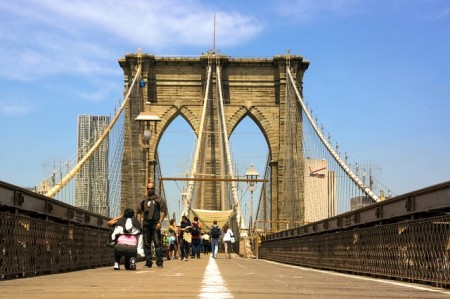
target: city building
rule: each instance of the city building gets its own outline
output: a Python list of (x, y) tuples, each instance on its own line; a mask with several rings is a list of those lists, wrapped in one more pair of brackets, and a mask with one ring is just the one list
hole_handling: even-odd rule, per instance
[(328, 162), (325, 160), (321, 160), (305, 159), (305, 176), (304, 180), (305, 184), (305, 204), (304, 219), (305, 223), (309, 223), (335, 216), (337, 212), (337, 179), (334, 171), (330, 171), (328, 168)]
[[(108, 163), (109, 141), (107, 137), (101, 144), (99, 148), (87, 162), (83, 166), (76, 178), (75, 197), (75, 206), (82, 208), (101, 215), (109, 216), (108, 187)], [(102, 134), (110, 121), (110, 116), (79, 115), (78, 119), (77, 158), (79, 162), (88, 152)]]
[[(357, 197), (351, 198), (351, 211), (359, 209), (373, 204), (377, 202), (374, 200), (369, 196), (359, 196)], [(384, 196), (383, 197), (384, 199)]]
[(42, 195), (48, 194), (46, 193), (51, 189), (52, 185), (50, 180), (47, 179), (42, 181), (41, 182), (37, 188), (35, 186), (32, 191), (36, 192)]

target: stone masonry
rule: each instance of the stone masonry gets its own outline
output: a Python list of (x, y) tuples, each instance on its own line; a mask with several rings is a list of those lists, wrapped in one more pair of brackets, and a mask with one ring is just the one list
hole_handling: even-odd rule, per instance
[[(301, 90), (304, 73), (310, 63), (298, 55), (276, 56), (272, 58), (232, 58), (227, 56), (210, 54), (197, 57), (159, 57), (148, 54), (142, 54), (142, 78), (148, 83), (133, 94), (125, 109), (125, 128), (124, 149), (122, 165), (122, 210), (126, 207), (137, 207), (139, 200), (145, 193), (145, 164), (149, 163), (149, 179), (155, 182), (155, 157), (158, 144), (164, 131), (176, 117), (182, 115), (198, 136), (207, 75), (207, 67), (209, 63), (220, 64), (222, 71), (222, 81), (224, 105), (229, 135), (244, 117), (249, 116), (260, 128), (267, 142), (269, 150), (271, 172), (270, 193), (271, 203), (269, 220), (273, 223), (290, 218), (286, 209), (280, 209), (283, 205), (283, 192), (280, 188), (283, 177), (283, 162), (280, 158), (284, 139), (290, 137), (282, 136), (285, 116), (283, 106), (286, 101), (286, 66), (288, 62)], [(142, 148), (138, 142), (139, 132), (139, 123), (134, 120), (141, 111), (151, 111), (161, 118), (150, 144), (149, 162), (146, 162), (146, 150)], [(209, 187), (204, 186), (202, 193), (203, 201), (196, 201), (196, 208), (216, 210), (225, 209), (221, 204), (220, 196), (224, 196), (218, 187), (211, 183)], [(125, 93), (127, 92), (135, 73), (139, 58), (137, 54), (128, 54), (123, 58), (119, 59), (119, 63), (124, 72)], [(210, 165), (202, 171), (208, 171), (215, 176), (221, 160), (217, 155), (217, 143), (209, 137), (208, 151), (204, 163)], [(210, 115), (209, 131), (218, 122)], [(213, 79), (211, 96), (215, 97), (216, 83)], [(296, 200), (303, 202), (302, 191)]]

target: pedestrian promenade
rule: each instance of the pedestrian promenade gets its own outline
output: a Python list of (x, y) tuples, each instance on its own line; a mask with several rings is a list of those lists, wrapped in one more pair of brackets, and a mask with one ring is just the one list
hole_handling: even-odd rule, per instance
[(229, 259), (220, 253), (217, 260), (203, 254), (200, 259), (191, 259), (187, 261), (173, 260), (164, 262), (164, 268), (143, 268), (144, 262), (138, 262), (136, 271), (126, 271), (122, 266), (120, 271), (114, 271), (112, 266), (74, 272), (41, 276), (30, 278), (0, 281), (0, 298), (126, 298), (273, 298), (450, 298), (450, 290), (436, 288), (420, 285), (358, 276), (280, 264), (262, 260), (240, 258), (236, 255)]

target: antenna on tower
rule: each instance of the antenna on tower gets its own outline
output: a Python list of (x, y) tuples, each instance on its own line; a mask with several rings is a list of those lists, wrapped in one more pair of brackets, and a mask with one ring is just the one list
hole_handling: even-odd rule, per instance
[(216, 13), (214, 13), (214, 25), (213, 40), (213, 52), (215, 55), (216, 51)]

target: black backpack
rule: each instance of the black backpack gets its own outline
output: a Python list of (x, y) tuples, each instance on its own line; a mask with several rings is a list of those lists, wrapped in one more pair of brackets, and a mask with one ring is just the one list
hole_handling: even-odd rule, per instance
[(214, 226), (214, 224), (211, 228), (211, 237), (216, 239), (220, 237), (220, 228), (218, 226)]
[(194, 236), (200, 236), (200, 229), (198, 225), (199, 224), (193, 224), (191, 228), (191, 235)]

